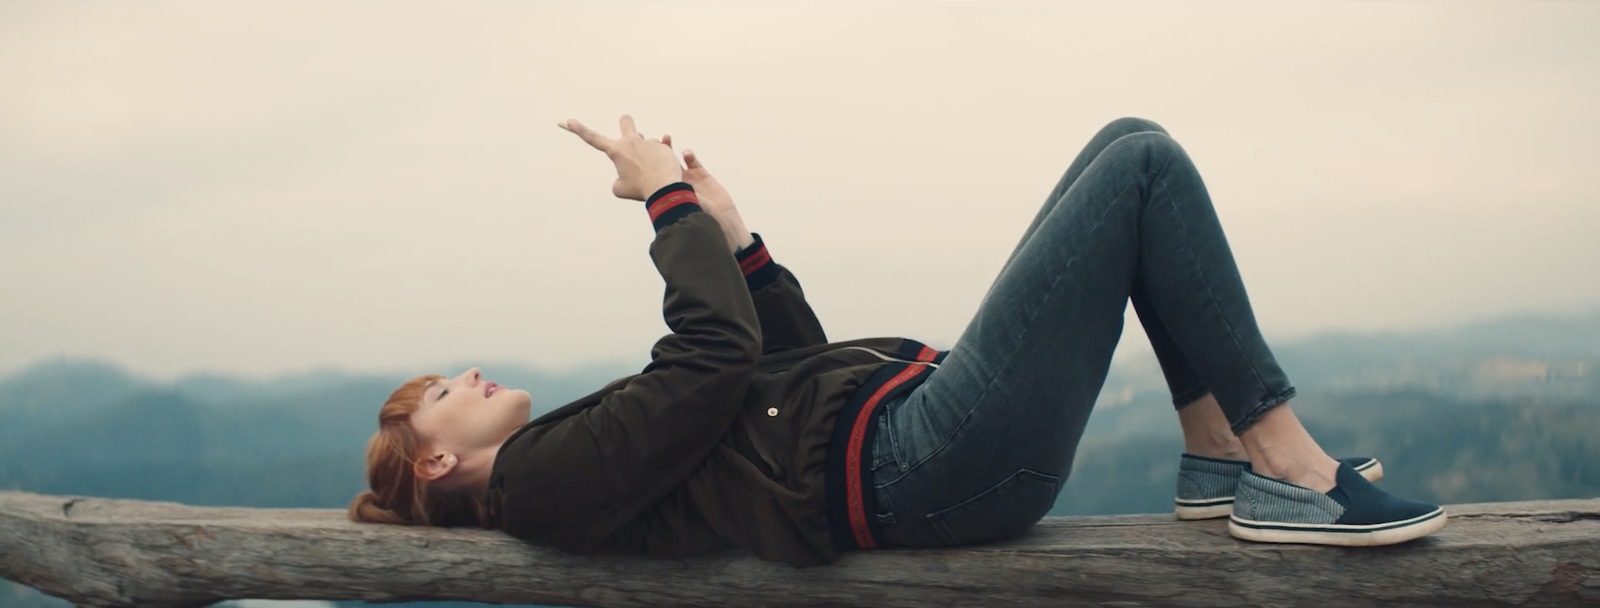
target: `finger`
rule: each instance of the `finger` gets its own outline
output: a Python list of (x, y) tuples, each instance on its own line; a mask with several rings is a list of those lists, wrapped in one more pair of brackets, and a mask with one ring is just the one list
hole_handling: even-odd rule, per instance
[(620, 117), (619, 123), (621, 128), (621, 134), (623, 138), (636, 138), (641, 136), (637, 130), (633, 119), (630, 115), (625, 114)]
[[(673, 149), (673, 142), (672, 138), (670, 134), (663, 134), (661, 139), (661, 143), (665, 144), (669, 149)], [(684, 168), (683, 167), (680, 162), (680, 169)]]
[(702, 169), (704, 168), (700, 161), (699, 157), (691, 150), (686, 149), (683, 154), (687, 169)]
[(598, 150), (609, 152), (614, 145), (615, 141), (596, 132), (574, 119), (568, 119), (558, 122), (558, 126), (577, 135), (584, 141)]

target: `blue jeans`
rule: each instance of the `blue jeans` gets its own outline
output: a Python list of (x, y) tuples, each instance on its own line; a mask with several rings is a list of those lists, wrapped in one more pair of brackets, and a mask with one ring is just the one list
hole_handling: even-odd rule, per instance
[(1131, 118), (1114, 121), (1099, 132), (1081, 152), (1046, 201), (945, 361), (923, 384), (886, 407), (873, 453), (872, 478), (887, 542), (898, 547), (954, 546), (998, 540), (1024, 533), (1050, 510), (1067, 475), (1093, 406), (1105, 381), (1130, 300), (1150, 339), (1178, 408), (1212, 392), (1237, 434), (1295, 393), (1261, 336), (1225, 236), (1198, 171), (1180, 145), (1155, 123)]

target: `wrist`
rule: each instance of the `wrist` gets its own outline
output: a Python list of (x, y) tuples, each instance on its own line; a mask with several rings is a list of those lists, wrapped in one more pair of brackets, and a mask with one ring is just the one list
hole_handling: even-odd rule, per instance
[(659, 231), (687, 215), (701, 211), (697, 196), (691, 185), (680, 181), (668, 184), (657, 189), (645, 199), (645, 207), (655, 229)]
[(751, 243), (735, 251), (734, 255), (745, 278), (748, 290), (752, 293), (773, 282), (780, 273), (778, 266), (774, 263), (759, 234), (751, 234)]
[(754, 244), (756, 240), (752, 233), (742, 227), (735, 231), (724, 230), (724, 234), (728, 241), (732, 252), (736, 252), (749, 247)]
[(643, 198), (642, 200), (648, 201), (659, 194), (663, 190), (680, 183), (686, 183), (679, 177), (662, 175), (664, 176), (655, 176), (640, 182), (642, 186), (639, 193)]
[(702, 209), (717, 220), (732, 252), (736, 252), (753, 244), (756, 240), (752, 233), (747, 229), (737, 211), (730, 209)]

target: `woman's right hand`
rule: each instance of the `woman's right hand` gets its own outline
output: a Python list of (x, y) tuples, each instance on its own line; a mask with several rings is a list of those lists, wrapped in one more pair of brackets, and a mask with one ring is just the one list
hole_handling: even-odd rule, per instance
[(654, 139), (646, 139), (637, 131), (630, 115), (623, 115), (620, 120), (621, 136), (615, 139), (604, 136), (573, 119), (562, 120), (558, 126), (575, 134), (593, 147), (605, 153), (614, 163), (618, 176), (612, 187), (613, 194), (619, 198), (642, 201), (661, 188), (683, 180), (683, 171), (673, 150), (666, 144)]

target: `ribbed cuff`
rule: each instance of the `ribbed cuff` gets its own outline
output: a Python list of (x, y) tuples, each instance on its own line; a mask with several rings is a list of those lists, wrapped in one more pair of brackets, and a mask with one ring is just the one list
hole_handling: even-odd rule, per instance
[(652, 224), (657, 232), (686, 216), (701, 210), (696, 193), (688, 183), (678, 182), (663, 187), (648, 197), (645, 204)]
[(735, 255), (746, 281), (749, 291), (753, 292), (775, 280), (779, 274), (779, 268), (773, 261), (759, 233), (751, 233), (755, 241), (750, 245), (737, 251)]

